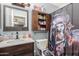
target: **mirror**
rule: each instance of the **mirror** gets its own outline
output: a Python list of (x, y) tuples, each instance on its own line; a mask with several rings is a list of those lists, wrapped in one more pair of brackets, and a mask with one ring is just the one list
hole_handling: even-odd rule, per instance
[(4, 9), (4, 24), (3, 22), (4, 27), (3, 30), (6, 31), (24, 31), (28, 30), (28, 11), (24, 9), (16, 8), (17, 7), (7, 6), (5, 4)]

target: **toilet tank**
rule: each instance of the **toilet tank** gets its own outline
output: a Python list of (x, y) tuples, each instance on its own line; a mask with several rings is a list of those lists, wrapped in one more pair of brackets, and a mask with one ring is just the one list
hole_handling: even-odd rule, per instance
[(47, 48), (48, 46), (48, 39), (38, 39), (37, 41), (36, 39), (36, 44), (37, 48), (41, 49), (42, 50)]

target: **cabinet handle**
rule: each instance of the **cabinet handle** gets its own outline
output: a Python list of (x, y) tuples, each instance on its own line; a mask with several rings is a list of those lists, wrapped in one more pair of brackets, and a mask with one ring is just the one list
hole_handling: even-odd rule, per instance
[(6, 52), (4, 53), (0, 53), (0, 55), (5, 55), (10, 54)]

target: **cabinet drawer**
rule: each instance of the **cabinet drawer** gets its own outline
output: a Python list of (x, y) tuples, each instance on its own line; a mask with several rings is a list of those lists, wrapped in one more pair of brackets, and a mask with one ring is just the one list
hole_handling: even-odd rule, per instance
[(28, 43), (30, 44), (23, 44), (14, 46), (3, 48), (0, 49), (0, 53), (4, 54), (7, 53), (6, 55), (9, 55), (7, 54), (12, 55), (19, 55), (23, 54), (27, 53), (25, 54), (32, 53), (33, 53), (34, 48), (34, 44), (32, 43)]

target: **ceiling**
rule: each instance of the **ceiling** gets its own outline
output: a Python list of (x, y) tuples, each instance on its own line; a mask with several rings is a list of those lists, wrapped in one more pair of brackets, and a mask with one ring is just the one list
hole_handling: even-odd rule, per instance
[(51, 13), (60, 8), (65, 7), (63, 6), (70, 4), (68, 3), (32, 3), (31, 6), (32, 9), (33, 7), (33, 6), (38, 4), (40, 6), (43, 8), (44, 8), (44, 12), (49, 13)]
[(50, 14), (51, 13), (57, 10), (58, 9), (63, 7), (71, 3), (29, 3), (31, 4), (30, 8), (33, 9), (35, 4), (36, 5), (42, 6), (41, 7), (45, 10), (43, 12)]

